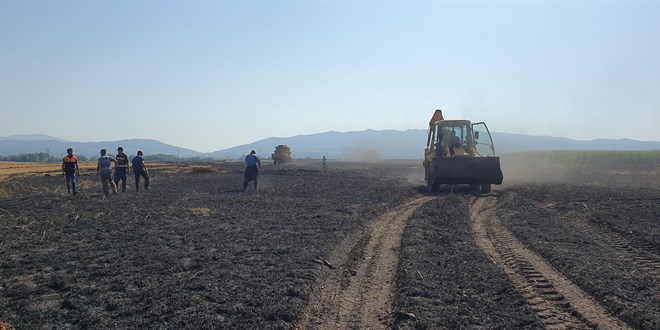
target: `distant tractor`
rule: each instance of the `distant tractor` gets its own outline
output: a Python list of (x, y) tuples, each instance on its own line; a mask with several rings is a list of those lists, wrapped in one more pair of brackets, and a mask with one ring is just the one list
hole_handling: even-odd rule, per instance
[(290, 148), (286, 145), (278, 145), (275, 149), (274, 153), (270, 156), (273, 160), (275, 165), (277, 165), (289, 162), (292, 161)]
[(473, 190), (479, 190), (483, 193), (489, 193), (493, 184), (502, 184), (503, 176), (500, 166), (500, 158), (495, 156), (494, 145), (486, 124), (482, 122), (472, 123), (468, 120), (444, 120), (441, 110), (436, 110), (429, 123), (429, 129), (426, 149), (424, 155), (425, 178), (428, 188), (433, 192), (438, 192), (440, 184), (469, 184)]

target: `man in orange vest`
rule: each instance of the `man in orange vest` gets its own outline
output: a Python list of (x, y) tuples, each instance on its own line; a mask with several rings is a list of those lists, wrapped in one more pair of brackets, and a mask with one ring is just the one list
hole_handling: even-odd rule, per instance
[(77, 161), (77, 157), (73, 155), (73, 149), (68, 147), (66, 156), (64, 156), (62, 166), (63, 176), (65, 176), (67, 189), (67, 193), (73, 193), (73, 195), (77, 195), (76, 188), (76, 174), (80, 175), (78, 166)]

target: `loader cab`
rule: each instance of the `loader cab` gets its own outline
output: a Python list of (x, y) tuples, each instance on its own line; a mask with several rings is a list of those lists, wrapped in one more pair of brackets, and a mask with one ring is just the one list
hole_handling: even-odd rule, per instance
[(475, 156), (474, 149), (474, 141), (471, 122), (467, 120), (443, 120), (435, 123), (435, 126), (433, 134), (434, 138), (434, 157), (450, 158), (463, 157), (471, 157)]

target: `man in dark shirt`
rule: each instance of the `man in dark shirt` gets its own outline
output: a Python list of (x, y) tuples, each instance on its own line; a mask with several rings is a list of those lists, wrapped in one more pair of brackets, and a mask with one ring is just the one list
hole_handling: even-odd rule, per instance
[(144, 186), (145, 190), (149, 190), (149, 179), (148, 172), (143, 160), (143, 151), (138, 151), (136, 156), (132, 159), (132, 166), (135, 177), (135, 186), (136, 192), (139, 192), (140, 177), (144, 177), (145, 181)]
[(261, 167), (260, 159), (256, 155), (256, 151), (252, 150), (250, 154), (246, 156), (245, 160), (246, 162), (246, 168), (244, 174), (243, 192), (244, 190), (245, 192), (250, 181), (254, 181), (254, 187), (257, 191), (258, 179), (258, 170), (257, 165), (260, 169)]
[(73, 155), (73, 149), (68, 147), (67, 152), (67, 156), (64, 156), (62, 166), (63, 175), (65, 176), (67, 189), (67, 193), (73, 193), (73, 195), (77, 195), (76, 188), (76, 174), (80, 175), (78, 166), (77, 161), (77, 157)]
[(116, 164), (115, 171), (114, 180), (115, 184), (119, 189), (119, 181), (123, 182), (122, 183), (122, 193), (125, 193), (126, 189), (127, 174), (128, 166), (128, 157), (123, 151), (123, 147), (118, 147), (117, 152), (118, 152), (115, 158), (117, 162)]

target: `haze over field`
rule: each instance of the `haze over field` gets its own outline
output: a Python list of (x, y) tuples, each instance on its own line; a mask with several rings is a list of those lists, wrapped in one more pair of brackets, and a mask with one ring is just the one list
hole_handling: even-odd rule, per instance
[(1, 135), (41, 133), (71, 141), (112, 141), (137, 138), (152, 139), (202, 152), (212, 152), (275, 136), (286, 137), (332, 131), (425, 129), (434, 109), (443, 108), (446, 117), (486, 121), (493, 132), (558, 136), (579, 140), (610, 139), (660, 140), (657, 124), (660, 120), (660, 37), (660, 2), (293, 2), (216, 2), (100, 1), (24, 2), (0, 2), (0, 87)]

